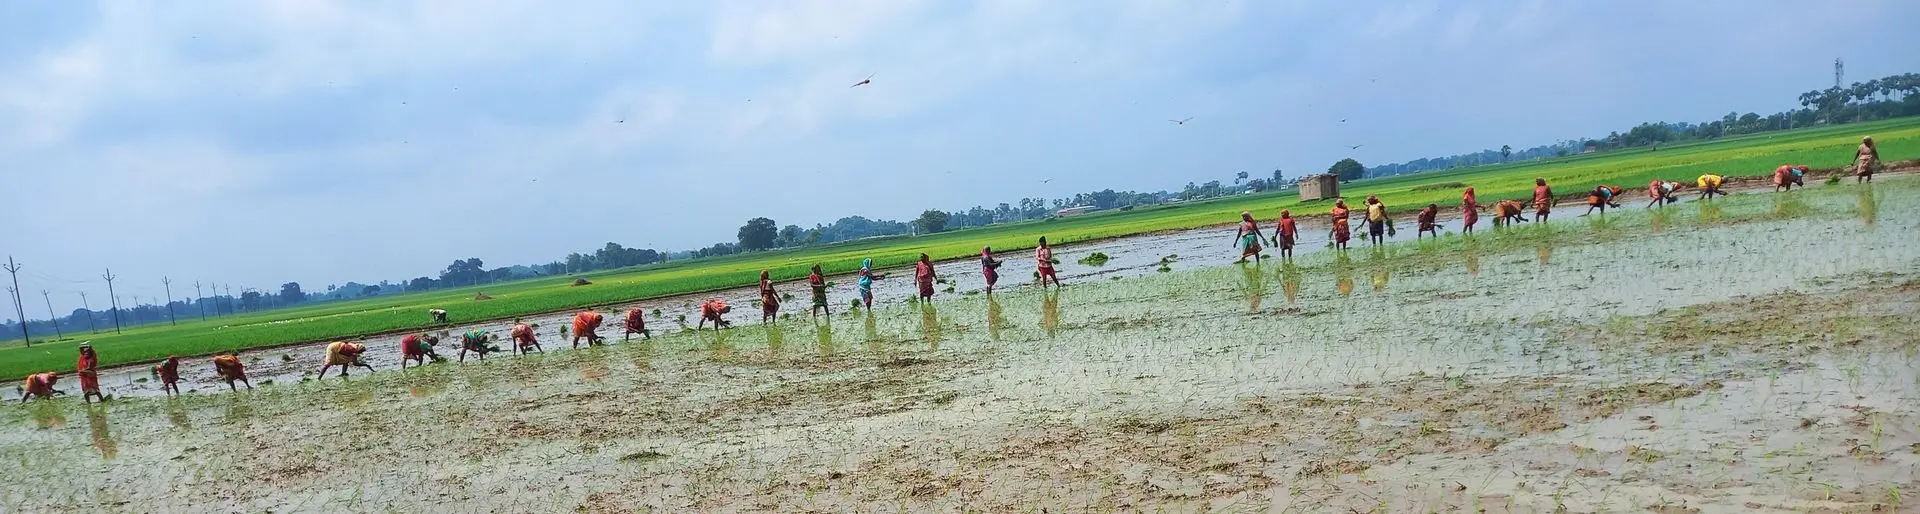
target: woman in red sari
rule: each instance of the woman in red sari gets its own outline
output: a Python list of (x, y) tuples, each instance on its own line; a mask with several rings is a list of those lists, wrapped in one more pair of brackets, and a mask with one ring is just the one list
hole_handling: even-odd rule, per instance
[(777, 319), (780, 300), (770, 280), (770, 272), (764, 269), (760, 274), (759, 289), (763, 314), (763, 324), (773, 320)]
[(29, 375), (24, 381), (22, 388), (21, 404), (32, 398), (50, 398), (59, 392), (53, 388), (59, 377), (57, 373), (50, 371)]
[(700, 314), (701, 318), (695, 327), (697, 331), (710, 321), (713, 323), (715, 331), (717, 331), (724, 327), (731, 326), (728, 322), (723, 319), (723, 315), (731, 311), (731, 307), (722, 301), (717, 299), (709, 299), (700, 306)]
[(1045, 288), (1050, 279), (1054, 286), (1061, 286), (1053, 262), (1053, 253), (1045, 236), (1039, 238), (1035, 254), (1040, 281), (1040, 285)]
[(1289, 210), (1283, 209), (1278, 220), (1276, 234), (1273, 241), (1275, 246), (1280, 252), (1283, 259), (1290, 259), (1297, 237), (1297, 227), (1296, 220), (1291, 217)]
[(604, 320), (604, 315), (592, 310), (587, 310), (579, 313), (573, 318), (572, 325), (573, 336), (572, 347), (577, 348), (582, 338), (586, 338), (590, 346), (599, 344), (602, 338), (597, 333), (598, 328)]
[(1478, 211), (1480, 207), (1477, 201), (1477, 196), (1473, 187), (1466, 187), (1462, 196), (1462, 234), (1468, 234), (1472, 233), (1478, 219)]
[(1430, 233), (1437, 239), (1439, 236), (1437, 230), (1437, 225), (1436, 221), (1438, 208), (1436, 204), (1430, 204), (1419, 212), (1417, 218), (1417, 229), (1416, 238), (1419, 239), (1424, 235)]
[(170, 396), (180, 393), (177, 383), (179, 376), (179, 358), (175, 356), (169, 356), (161, 363), (152, 368), (152, 374), (161, 384), (165, 393)]
[(1536, 209), (1536, 216), (1535, 220), (1541, 222), (1546, 222), (1549, 216), (1553, 201), (1553, 195), (1544, 178), (1536, 178), (1536, 184), (1533, 195), (1533, 203)]
[(1342, 200), (1337, 200), (1330, 212), (1332, 220), (1331, 236), (1337, 248), (1346, 250), (1351, 237), (1350, 222), (1350, 210)]
[(934, 294), (934, 286), (936, 277), (933, 266), (927, 254), (922, 253), (915, 265), (915, 277), (919, 298), (923, 301), (930, 301)]
[(509, 337), (517, 354), (523, 355), (535, 350), (544, 354), (544, 349), (537, 340), (534, 328), (529, 324), (517, 318), (514, 325), (509, 329)]
[(624, 326), (623, 341), (629, 339), (631, 335), (637, 333), (643, 335), (643, 339), (650, 339), (650, 331), (646, 328), (642, 309), (638, 308), (631, 308), (625, 313)]
[(402, 370), (406, 369), (407, 363), (411, 361), (418, 367), (424, 365), (429, 357), (437, 361), (441, 360), (433, 348), (439, 339), (435, 337), (423, 334), (410, 334), (402, 338), (399, 344), (402, 358), (399, 365)]
[(98, 397), (104, 403), (104, 394), (101, 392), (97, 373), (98, 357), (89, 343), (81, 343), (78, 348), (79, 354), (76, 367), (76, 373), (80, 380), (84, 401), (92, 404), (92, 398)]
[(981, 254), (981, 259), (982, 273), (986, 283), (985, 293), (991, 294), (999, 278), (997, 270), (1002, 264), (1002, 261), (995, 259), (990, 247), (983, 247)]

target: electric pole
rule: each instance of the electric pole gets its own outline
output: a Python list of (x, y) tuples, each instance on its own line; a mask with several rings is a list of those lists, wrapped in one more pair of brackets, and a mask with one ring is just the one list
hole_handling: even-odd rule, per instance
[(5, 268), (10, 274), (13, 284), (9, 289), (12, 293), (16, 308), (17, 313), (20, 320), (24, 346), (31, 346), (31, 341), (27, 329), (27, 324), (18, 290), (18, 286), (17, 273), (22, 265), (15, 263), (10, 255), (7, 264)]
[(198, 305), (201, 319), (205, 321), (206, 317), (206, 313), (204, 297), (202, 294), (201, 284), (197, 281), (193, 284), (196, 290), (196, 304)]
[(172, 307), (172, 302), (170, 290), (170, 278), (163, 276), (162, 282), (166, 292), (166, 305), (168, 317), (171, 325), (177, 326), (177, 321), (175, 318), (174, 311)]
[(98, 330), (95, 326), (95, 313), (92, 312), (86, 298), (86, 293), (82, 290), (79, 294), (83, 302), (83, 308), (86, 312), (90, 332), (97, 334)]
[(1844, 61), (1840, 58), (1836, 58), (1834, 62), (1834, 89), (1838, 90), (1842, 88), (1844, 71)]
[(60, 330), (58, 318), (54, 311), (50, 301), (50, 293), (46, 290), (42, 290), (43, 297), (49, 310), (50, 320), (56, 333), (56, 340), (62, 339), (63, 335)]
[(121, 327), (120, 318), (118, 314), (117, 295), (114, 291), (112, 283), (117, 277), (111, 273), (110, 268), (106, 268), (106, 273), (101, 276), (106, 280), (109, 287), (110, 298), (110, 302), (112, 309), (113, 318), (115, 325), (116, 334), (121, 333)]

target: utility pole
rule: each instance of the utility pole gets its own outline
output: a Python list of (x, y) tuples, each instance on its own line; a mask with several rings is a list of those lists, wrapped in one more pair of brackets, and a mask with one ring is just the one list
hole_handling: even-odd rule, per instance
[(79, 294), (83, 302), (83, 308), (87, 313), (87, 319), (89, 326), (90, 333), (98, 333), (94, 320), (95, 314), (91, 310), (86, 298), (86, 293), (82, 290)]
[(118, 313), (119, 308), (117, 304), (117, 295), (114, 291), (112, 283), (117, 277), (111, 273), (110, 268), (106, 268), (106, 273), (101, 276), (106, 280), (109, 287), (110, 299), (110, 303), (112, 307), (113, 318), (115, 325), (116, 334), (121, 333), (121, 325)]
[(166, 305), (168, 317), (171, 325), (177, 326), (177, 319), (175, 318), (174, 311), (172, 307), (172, 302), (170, 290), (170, 278), (163, 276), (162, 282), (166, 292)]
[(200, 317), (204, 322), (206, 318), (206, 313), (204, 297), (202, 294), (201, 284), (197, 281), (193, 284), (196, 290), (196, 304), (198, 305), (200, 313)]
[(10, 274), (13, 284), (9, 289), (12, 293), (21, 327), (24, 345), (31, 346), (31, 340), (27, 330), (27, 325), (26, 318), (18, 291), (17, 271), (21, 269), (22, 265), (14, 262), (13, 258), (9, 256), (7, 264), (5, 268)]
[(43, 297), (49, 310), (51, 324), (56, 332), (56, 340), (62, 339), (63, 335), (60, 330), (58, 318), (54, 311), (50, 301), (50, 293), (46, 290), (41, 290)]

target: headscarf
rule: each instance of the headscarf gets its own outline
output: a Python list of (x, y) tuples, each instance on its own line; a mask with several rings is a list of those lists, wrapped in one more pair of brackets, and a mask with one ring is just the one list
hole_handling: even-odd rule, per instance
[(1244, 211), (1241, 213), (1243, 221), (1247, 221), (1249, 222), (1253, 221), (1253, 218), (1249, 211)]
[(870, 257), (863, 259), (861, 267), (862, 271), (871, 271), (872, 262)]
[(984, 258), (990, 258), (992, 252), (990, 246), (988, 247), (983, 247), (980, 255)]
[(1283, 209), (1280, 215), (1281, 218), (1284, 219), (1291, 218), (1290, 211), (1286, 209)]
[(764, 280), (769, 280), (770, 274), (768, 270), (763, 270), (760, 275), (761, 280), (766, 281)]
[(930, 258), (928, 254), (922, 252), (919, 256), (919, 262), (930, 262)]
[(870, 291), (873, 280), (871, 272), (872, 263), (870, 258), (866, 258), (862, 261), (860, 273), (858, 274), (857, 285), (863, 291)]

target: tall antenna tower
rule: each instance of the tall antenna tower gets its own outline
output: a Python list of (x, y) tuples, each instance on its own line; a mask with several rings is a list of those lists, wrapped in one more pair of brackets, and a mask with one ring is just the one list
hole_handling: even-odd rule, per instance
[(1843, 87), (1844, 63), (1842, 59), (1836, 58), (1834, 62), (1834, 88), (1839, 89)]

